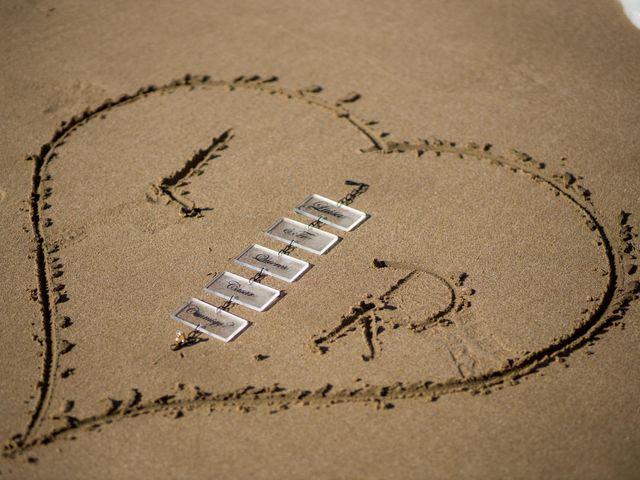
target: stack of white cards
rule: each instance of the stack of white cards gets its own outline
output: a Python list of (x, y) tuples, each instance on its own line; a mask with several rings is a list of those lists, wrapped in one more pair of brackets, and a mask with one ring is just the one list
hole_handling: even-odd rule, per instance
[[(265, 232), (268, 237), (287, 244), (284, 250), (277, 251), (255, 244), (247, 248), (235, 258), (235, 263), (258, 272), (253, 278), (248, 279), (230, 272), (224, 272), (216, 276), (204, 287), (204, 291), (226, 300), (228, 305), (235, 304), (260, 312), (264, 311), (277, 301), (281, 294), (279, 290), (261, 284), (257, 279), (265, 275), (290, 283), (301, 277), (309, 267), (309, 263), (284, 253), (295, 247), (320, 255), (325, 254), (339, 241), (339, 236), (288, 218), (281, 218)], [(230, 341), (249, 325), (247, 321), (228, 312), (226, 308), (218, 307), (193, 297), (170, 317), (225, 342)], [(350, 231), (366, 219), (366, 213), (313, 193), (295, 208), (295, 212), (313, 219), (312, 224), (317, 221), (344, 231)]]

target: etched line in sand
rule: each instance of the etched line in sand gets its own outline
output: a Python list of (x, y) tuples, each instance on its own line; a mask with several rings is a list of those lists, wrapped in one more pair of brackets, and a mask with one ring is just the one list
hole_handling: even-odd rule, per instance
[[(148, 413), (161, 412), (169, 413), (204, 407), (211, 409), (234, 408), (244, 412), (263, 406), (280, 411), (295, 405), (327, 405), (351, 402), (381, 404), (390, 400), (408, 398), (423, 398), (434, 400), (445, 394), (463, 391), (477, 392), (508, 381), (513, 383), (594, 340), (612, 326), (620, 325), (632, 302), (638, 299), (640, 292), (636, 252), (637, 235), (630, 222), (630, 215), (622, 211), (617, 238), (609, 236), (603, 223), (591, 209), (592, 199), (558, 182), (558, 178), (543, 176), (546, 166), (515, 150), (503, 155), (494, 152), (490, 143), (483, 146), (474, 143), (461, 146), (443, 140), (383, 141), (387, 134), (372, 130), (376, 122), (360, 120), (340, 102), (330, 102), (315, 96), (319, 89), (290, 91), (271, 85), (277, 78), (239, 77), (230, 82), (188, 75), (161, 87), (147, 86), (132, 95), (123, 95), (117, 100), (108, 100), (94, 109), (88, 109), (60, 125), (49, 142), (42, 146), (38, 154), (31, 156), (34, 164), (30, 202), (30, 215), (36, 251), (35, 259), (38, 287), (37, 296), (40, 304), (44, 337), (42, 378), (37, 387), (36, 407), (24, 433), (15, 435), (4, 447), (4, 455), (11, 457), (61, 438), (73, 438), (77, 430), (96, 430), (106, 424)], [(225, 87), (230, 91), (241, 88), (302, 101), (327, 110), (369, 139), (370, 147), (362, 150), (387, 155), (395, 155), (413, 152), (419, 157), (428, 153), (437, 157), (447, 153), (484, 162), (528, 177), (574, 207), (583, 218), (588, 229), (595, 237), (607, 263), (607, 285), (604, 291), (592, 301), (573, 330), (541, 349), (510, 360), (499, 368), (479, 373), (461, 372), (467, 376), (435, 384), (429, 380), (410, 383), (395, 382), (390, 385), (359, 385), (337, 391), (330, 383), (315, 391), (300, 389), (289, 390), (277, 384), (267, 387), (246, 386), (234, 391), (214, 395), (196, 386), (189, 393), (182, 388), (145, 403), (141, 401), (142, 394), (137, 391), (132, 402), (111, 399), (108, 409), (99, 414), (80, 419), (66, 415), (64, 425), (40, 435), (38, 430), (50, 403), (58, 367), (57, 328), (68, 327), (71, 323), (66, 316), (59, 320), (53, 289), (57, 262), (52, 256), (57, 246), (48, 244), (43, 231), (50, 222), (44, 216), (47, 173), (47, 166), (74, 131), (93, 119), (155, 93), (165, 93), (184, 87), (193, 90), (197, 88)], [(367, 342), (375, 346), (378, 339), (370, 322)], [(64, 373), (73, 374), (74, 368), (67, 368)], [(352, 95), (350, 101), (358, 100)]]
[(41, 147), (40, 153), (31, 157), (34, 163), (34, 169), (31, 185), (30, 212), (31, 226), (36, 245), (35, 258), (37, 273), (37, 291), (42, 319), (43, 337), (41, 344), (44, 348), (41, 378), (37, 385), (37, 398), (35, 407), (24, 434), (15, 434), (11, 440), (19, 444), (25, 439), (29, 438), (41, 421), (43, 414), (46, 410), (50, 401), (53, 381), (52, 377), (56, 369), (57, 362), (56, 345), (56, 331), (53, 324), (53, 317), (50, 292), (49, 288), (51, 268), (49, 268), (45, 249), (45, 242), (43, 234), (43, 222), (41, 214), (43, 207), (42, 193), (41, 189), (43, 181), (42, 174), (45, 161), (51, 150), (51, 144), (46, 144)]
[(220, 157), (219, 153), (228, 148), (229, 142), (233, 137), (230, 128), (218, 136), (213, 138), (210, 144), (206, 147), (195, 152), (193, 156), (185, 162), (183, 166), (169, 175), (159, 179), (157, 183), (152, 184), (146, 194), (147, 199), (155, 203), (159, 198), (164, 197), (168, 203), (174, 203), (179, 207), (179, 211), (182, 216), (189, 218), (201, 216), (203, 211), (213, 210), (210, 208), (196, 206), (194, 202), (188, 199), (188, 192), (183, 188), (189, 185), (188, 179), (194, 176), (200, 175), (204, 172), (203, 168), (207, 166), (210, 161)]

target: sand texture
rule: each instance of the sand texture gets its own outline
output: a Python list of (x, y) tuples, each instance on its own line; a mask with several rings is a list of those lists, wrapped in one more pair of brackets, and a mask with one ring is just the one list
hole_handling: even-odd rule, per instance
[[(186, 2), (4, 2), (0, 7), (2, 30), (0, 224), (3, 347), (0, 351), (0, 477), (5, 478), (294, 478), (636, 478), (640, 475), (640, 329), (638, 256), (640, 219), (640, 37), (616, 1), (348, 2)], [(228, 344), (203, 335), (177, 352), (169, 348), (179, 325), (169, 315), (192, 296), (220, 306), (225, 302), (202, 289), (217, 273), (229, 271), (248, 278), (256, 274), (233, 260), (254, 242), (277, 251), (286, 246), (263, 233), (281, 217), (312, 222), (292, 209), (313, 192), (337, 200), (350, 194), (351, 206), (368, 214), (365, 221), (349, 232), (314, 223), (341, 238), (324, 256), (289, 247), (290, 254), (312, 265), (295, 283), (258, 275), (257, 281), (282, 293), (264, 313), (227, 303), (230, 312), (251, 322), (246, 330)]]

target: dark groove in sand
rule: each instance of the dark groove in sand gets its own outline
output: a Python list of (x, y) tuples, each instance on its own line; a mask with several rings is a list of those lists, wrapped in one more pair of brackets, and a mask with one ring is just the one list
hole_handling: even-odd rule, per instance
[(44, 238), (42, 234), (40, 206), (40, 189), (42, 182), (42, 170), (44, 163), (44, 157), (49, 153), (49, 149), (46, 145), (41, 148), (40, 154), (32, 158), (34, 162), (34, 172), (32, 176), (32, 186), (30, 206), (32, 229), (36, 246), (36, 264), (38, 287), (38, 300), (40, 304), (44, 334), (44, 348), (41, 380), (38, 384), (38, 396), (35, 409), (24, 434), (20, 439), (27, 439), (38, 425), (43, 412), (46, 410), (50, 397), (52, 378), (52, 373), (55, 369), (56, 354), (55, 349), (55, 330), (52, 323), (51, 299), (49, 293), (49, 283), (47, 273), (47, 263), (44, 242)]

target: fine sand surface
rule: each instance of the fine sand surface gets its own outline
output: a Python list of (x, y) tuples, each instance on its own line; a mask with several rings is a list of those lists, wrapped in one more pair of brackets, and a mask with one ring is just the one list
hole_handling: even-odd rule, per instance
[[(614, 0), (479, 2), (185, 2), (3, 2), (1, 6), (0, 230), (2, 341), (0, 352), (0, 478), (19, 478), (415, 478), (638, 478), (640, 474), (640, 329), (638, 256), (640, 219), (640, 36)], [(220, 306), (224, 302), (201, 289), (215, 274), (227, 270), (248, 278), (255, 273), (232, 260), (253, 242), (278, 250), (284, 246), (263, 233), (282, 216), (310, 223), (292, 209), (313, 192), (338, 201), (354, 189), (346, 179), (367, 183), (350, 205), (369, 217), (350, 233), (323, 226), (341, 240), (323, 256), (295, 249), (290, 253), (313, 266), (291, 285), (269, 276), (261, 282), (283, 292), (278, 301), (263, 313), (234, 305), (230, 311), (251, 324), (230, 344), (209, 338), (175, 352), (169, 348), (179, 326), (169, 315), (193, 296)]]

